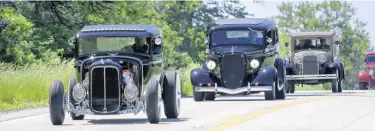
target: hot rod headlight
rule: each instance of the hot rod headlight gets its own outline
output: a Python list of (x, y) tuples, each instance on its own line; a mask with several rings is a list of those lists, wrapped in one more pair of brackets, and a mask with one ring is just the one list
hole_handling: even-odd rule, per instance
[(208, 69), (210, 70), (214, 70), (216, 66), (216, 63), (214, 61), (210, 60), (206, 63)]
[(124, 91), (124, 95), (126, 99), (130, 102), (132, 102), (136, 100), (137, 96), (139, 93), (138, 94), (138, 89), (136, 85), (131, 82), (129, 84), (125, 86)]
[(320, 55), (318, 56), (319, 62), (321, 62), (322, 63), (327, 61), (327, 56), (325, 55)]
[(76, 84), (73, 88), (72, 95), (75, 101), (78, 103), (82, 102), (86, 96), (86, 89), (80, 84)]
[(259, 61), (255, 59), (252, 59), (250, 62), (250, 67), (254, 69), (258, 68), (259, 66)]

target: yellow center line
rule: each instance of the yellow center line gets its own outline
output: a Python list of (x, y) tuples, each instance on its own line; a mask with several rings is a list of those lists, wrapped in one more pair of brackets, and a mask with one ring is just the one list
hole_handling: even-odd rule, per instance
[[(337, 97), (335, 96), (327, 96), (329, 97), (314, 98), (310, 99), (306, 99), (293, 102), (285, 104), (280, 105), (273, 108), (267, 109), (264, 110), (259, 112), (242, 117), (238, 119), (224, 124), (210, 129), (210, 131), (220, 131), (227, 128), (232, 127), (239, 124), (251, 119), (258, 117), (274, 112), (287, 108), (302, 104), (319, 100), (323, 99), (327, 99)], [(223, 119), (222, 117), (221, 121)], [(226, 119), (228, 119), (227, 117)], [(234, 115), (233, 116), (234, 118)]]

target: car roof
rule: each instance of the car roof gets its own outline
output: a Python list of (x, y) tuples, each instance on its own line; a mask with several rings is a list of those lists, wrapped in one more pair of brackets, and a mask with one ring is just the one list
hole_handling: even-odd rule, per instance
[(232, 18), (228, 19), (220, 19), (215, 21), (215, 23), (210, 30), (221, 29), (237, 27), (241, 27), (250, 28), (256, 30), (261, 30), (266, 31), (270, 30), (274, 27), (276, 26), (276, 22), (273, 20), (266, 18)]
[(89, 36), (87, 37), (94, 36), (92, 37), (99, 36), (124, 36), (128, 35), (143, 36), (152, 36), (161, 35), (161, 33), (160, 29), (152, 25), (144, 25), (138, 24), (134, 24), (132, 25), (87, 25), (82, 28), (79, 34), (79, 37)]
[(333, 36), (337, 33), (331, 32), (297, 32), (289, 34), (293, 37), (328, 37)]

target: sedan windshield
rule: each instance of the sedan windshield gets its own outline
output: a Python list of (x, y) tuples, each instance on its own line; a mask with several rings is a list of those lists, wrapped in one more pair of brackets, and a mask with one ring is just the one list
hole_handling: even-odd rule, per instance
[(93, 38), (80, 38), (78, 42), (79, 44), (79, 55), (94, 53), (99, 52), (110, 52), (115, 51), (127, 53), (148, 53), (148, 45), (147, 41), (145, 37), (97, 37)]
[(297, 50), (315, 49), (317, 49), (330, 50), (331, 42), (332, 44), (331, 39), (327, 38), (305, 38), (301, 39), (297, 39), (294, 41), (295, 45), (294, 49)]
[(368, 55), (367, 58), (367, 63), (375, 63), (375, 55)]
[(242, 29), (240, 30), (230, 30), (218, 31), (214, 31), (212, 34), (211, 40), (212, 46), (225, 45), (239, 44), (244, 45), (258, 45), (263, 46), (264, 44), (263, 34), (261, 31), (257, 31), (249, 29)]

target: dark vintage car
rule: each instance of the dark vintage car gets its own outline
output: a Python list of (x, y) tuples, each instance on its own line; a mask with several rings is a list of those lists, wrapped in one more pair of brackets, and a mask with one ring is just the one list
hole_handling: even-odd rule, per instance
[[(291, 34), (291, 51), (287, 57), (285, 58), (286, 62), (287, 74), (287, 84), (286, 88), (288, 93), (295, 93), (295, 84), (301, 84), (312, 85), (325, 83), (330, 82), (332, 86), (332, 92), (342, 92), (342, 88), (341, 84), (344, 79), (344, 63), (340, 61), (339, 56), (339, 35), (335, 33), (331, 32), (298, 32)], [(286, 46), (289, 46), (289, 43), (285, 43)]]
[(75, 61), (74, 69), (75, 73), (70, 80), (68, 93), (65, 93), (63, 85), (61, 81), (57, 80), (52, 83), (50, 90), (50, 98), (49, 102), (50, 118), (53, 125), (60, 125), (64, 122), (65, 112), (68, 112), (73, 120), (83, 120), (85, 114), (99, 115), (132, 113), (136, 114), (145, 109), (147, 116), (150, 123), (159, 123), (160, 120), (161, 104), (164, 103), (164, 111), (167, 118), (178, 118), (180, 111), (180, 104), (181, 92), (179, 75), (175, 72), (165, 70), (167, 64), (164, 63), (162, 51), (162, 38), (160, 29), (150, 25), (90, 25), (84, 27), (76, 36), (70, 39), (70, 43), (75, 45), (74, 51)]
[(366, 89), (371, 88), (375, 87), (375, 78), (374, 74), (375, 64), (375, 52), (367, 52), (364, 61), (365, 65), (364, 70), (358, 73), (359, 89), (362, 90), (368, 90)]
[(234, 19), (224, 19), (216, 21), (213, 25), (209, 27), (206, 33), (207, 37), (207, 45), (205, 62), (203, 63), (202, 68), (198, 68), (191, 71), (191, 80), (194, 90), (194, 101), (214, 100), (217, 94), (228, 95), (248, 95), (254, 93), (265, 92), (265, 100), (285, 99), (286, 93), (284, 88), (285, 78), (285, 71), (284, 60), (277, 57), (279, 48), (278, 30), (276, 26), (276, 22), (270, 19), (258, 18), (238, 18)]

